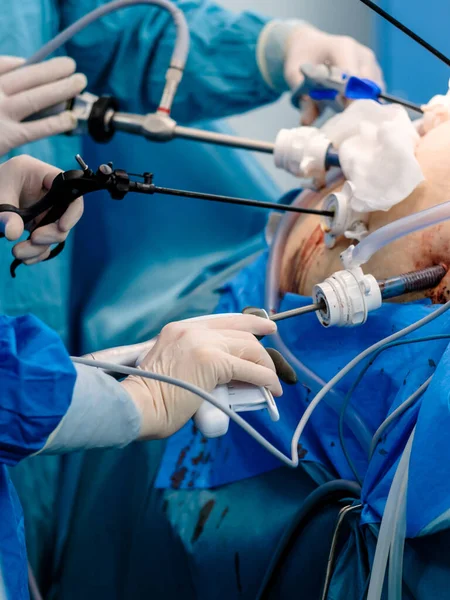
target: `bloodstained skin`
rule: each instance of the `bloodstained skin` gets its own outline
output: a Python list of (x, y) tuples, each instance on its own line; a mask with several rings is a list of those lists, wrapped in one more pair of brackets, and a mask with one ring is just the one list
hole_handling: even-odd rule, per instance
[(317, 258), (318, 253), (323, 252), (325, 248), (324, 243), (324, 234), (320, 224), (315, 227), (311, 234), (300, 246), (293, 256), (290, 262), (288, 277), (283, 286), (284, 291), (291, 292), (295, 292), (303, 287), (304, 280), (307, 276), (310, 267), (314, 258)]
[[(319, 224), (312, 232), (300, 245), (290, 260), (288, 269), (285, 271), (281, 287), (283, 292), (299, 293), (299, 289), (304, 291), (305, 282), (313, 266), (319, 264), (329, 250), (325, 247), (323, 232)], [(442, 225), (437, 225), (423, 231), (417, 241), (421, 250), (421, 258), (415, 261), (413, 270), (418, 270), (438, 264), (443, 264), (443, 258), (450, 258), (450, 241), (441, 233)], [(433, 304), (442, 304), (450, 300), (450, 273), (448, 273), (436, 287), (420, 294), (430, 299)], [(401, 298), (390, 300), (406, 302), (413, 300), (418, 296), (406, 295)]]

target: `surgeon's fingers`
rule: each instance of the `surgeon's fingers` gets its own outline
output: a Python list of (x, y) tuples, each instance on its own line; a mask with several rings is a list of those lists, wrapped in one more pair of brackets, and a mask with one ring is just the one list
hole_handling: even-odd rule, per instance
[(83, 198), (79, 198), (73, 202), (59, 220), (55, 223), (51, 223), (42, 227), (39, 227), (34, 230), (31, 236), (31, 243), (38, 245), (53, 244), (65, 241), (71, 229), (75, 226), (82, 216), (84, 207)]
[(301, 125), (309, 126), (313, 124), (315, 120), (319, 117), (319, 110), (316, 103), (309, 97), (304, 97), (301, 102)]
[[(218, 383), (225, 384), (233, 380), (248, 383), (260, 387), (266, 387), (275, 396), (282, 396), (282, 387), (275, 372), (268, 368), (223, 352), (221, 352), (226, 368), (220, 371), (222, 376)], [(220, 354), (216, 357), (220, 360)]]
[(22, 218), (18, 215), (14, 213), (10, 212), (2, 212), (0, 215), (0, 233), (3, 233), (8, 240), (13, 241), (19, 238), (22, 234), (24, 230), (24, 224)]
[(70, 111), (66, 111), (60, 114), (33, 121), (27, 122), (21, 124), (24, 142), (30, 142), (67, 132), (73, 130), (77, 124), (77, 117)]
[(50, 83), (16, 94), (8, 99), (8, 107), (10, 116), (17, 121), (21, 121), (27, 117), (49, 107), (62, 103), (73, 98), (83, 91), (87, 84), (87, 79), (85, 75), (78, 73), (67, 78)]
[(51, 248), (47, 248), (42, 254), (35, 258), (23, 261), (25, 265), (30, 266), (44, 261), (49, 257), (51, 250)]
[(269, 319), (247, 314), (237, 314), (233, 315), (226, 315), (197, 322), (196, 325), (211, 329), (215, 329), (219, 330), (223, 329), (238, 330), (245, 331), (260, 336), (274, 334), (277, 328), (275, 323)]
[(62, 231), (67, 232), (71, 230), (78, 222), (82, 216), (84, 211), (84, 201), (82, 197), (80, 197), (70, 204), (68, 208), (59, 220), (58, 223), (58, 228)]
[(74, 73), (76, 69), (76, 64), (74, 60), (68, 57), (57, 57), (41, 63), (25, 66), (19, 69), (13, 70), (3, 75), (0, 83), (3, 93), (9, 96), (47, 84), (54, 81), (68, 77)]
[(272, 359), (265, 349), (255, 338), (251, 342), (228, 338), (227, 341), (227, 346), (229, 353), (238, 358), (249, 361), (255, 364), (263, 366), (275, 372), (276, 372), (275, 366)]
[(49, 245), (53, 244), (60, 243), (66, 240), (68, 233), (60, 230), (57, 223), (52, 223), (37, 229), (32, 233), (30, 240), (32, 246), (40, 246)]
[(351, 75), (355, 75), (358, 71), (359, 65), (359, 60), (360, 44), (350, 37), (346, 36), (333, 36), (333, 45), (329, 57), (329, 62), (333, 65), (343, 70)]
[(20, 66), (25, 62), (24, 58), (13, 56), (0, 56), (0, 76)]
[(359, 64), (357, 74), (358, 77), (362, 78), (366, 78), (371, 80), (378, 84), (383, 91), (385, 88), (385, 84), (383, 74), (380, 66), (378, 63), (374, 52), (368, 48), (362, 46), (359, 58)]
[(23, 155), (12, 158), (0, 167), (0, 179), (10, 183), (3, 191), (2, 196), (2, 201), (9, 203), (21, 208), (28, 208), (33, 205), (46, 193), (57, 174), (62, 171), (53, 166), (26, 155)]
[(12, 252), (15, 258), (19, 259), (25, 262), (31, 260), (39, 258), (43, 254), (49, 249), (49, 245), (36, 245), (31, 243), (30, 240), (26, 240), (15, 245)]
[(223, 336), (224, 338), (228, 338), (236, 340), (239, 340), (243, 342), (247, 341), (252, 343), (259, 340), (259, 335), (258, 337), (253, 334), (249, 332), (238, 330), (221, 330), (223, 329), (217, 331), (217, 334)]

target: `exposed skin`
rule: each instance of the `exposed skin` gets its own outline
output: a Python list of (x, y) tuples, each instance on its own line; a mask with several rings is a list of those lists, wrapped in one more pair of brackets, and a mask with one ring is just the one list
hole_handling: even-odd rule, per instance
[[(313, 286), (343, 267), (340, 258), (340, 253), (348, 247), (352, 242), (342, 237), (337, 240), (336, 246), (332, 249), (326, 249), (320, 220), (315, 216), (307, 215), (299, 217), (289, 236), (283, 258), (281, 270), (281, 291), (310, 296)], [(370, 232), (402, 217), (450, 200), (450, 120), (428, 132), (418, 143), (416, 150), (416, 156), (421, 166), (425, 179), (410, 196), (387, 212), (379, 211), (370, 214), (368, 228)], [(384, 278), (442, 263), (450, 267), (450, 220), (402, 238), (388, 245), (374, 255), (370, 261), (363, 267), (364, 272), (371, 273), (378, 279)], [(435, 289), (402, 297), (402, 301), (415, 299), (426, 296), (430, 297), (434, 303), (442, 303), (450, 298), (450, 271)], [(342, 188), (343, 181), (334, 187), (322, 190), (317, 199), (311, 206), (319, 208), (324, 197), (331, 192)]]

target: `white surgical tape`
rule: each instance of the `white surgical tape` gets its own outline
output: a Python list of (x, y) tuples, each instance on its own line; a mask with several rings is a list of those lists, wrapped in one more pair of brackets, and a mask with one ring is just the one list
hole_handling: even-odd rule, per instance
[(409, 196), (424, 179), (421, 168), (415, 156), (415, 149), (419, 136), (404, 108), (397, 105), (383, 105), (371, 100), (359, 100), (354, 102), (342, 113), (329, 120), (321, 130), (339, 151), (340, 165), (345, 176), (354, 186), (355, 194), (351, 202), (351, 209), (360, 212), (368, 212), (380, 210), (386, 211)]

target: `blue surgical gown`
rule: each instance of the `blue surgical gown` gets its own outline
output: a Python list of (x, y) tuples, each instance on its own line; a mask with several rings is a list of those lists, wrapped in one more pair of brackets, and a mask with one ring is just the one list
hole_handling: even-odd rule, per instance
[(0, 597), (17, 600), (29, 599), (27, 583), (27, 566), (22, 509), (6, 469), (6, 465), (13, 466), (26, 457), (40, 450), (45, 444), (49, 435), (57, 426), (69, 407), (76, 378), (75, 370), (61, 341), (53, 331), (32, 316), (16, 317), (0, 316), (0, 527)]

